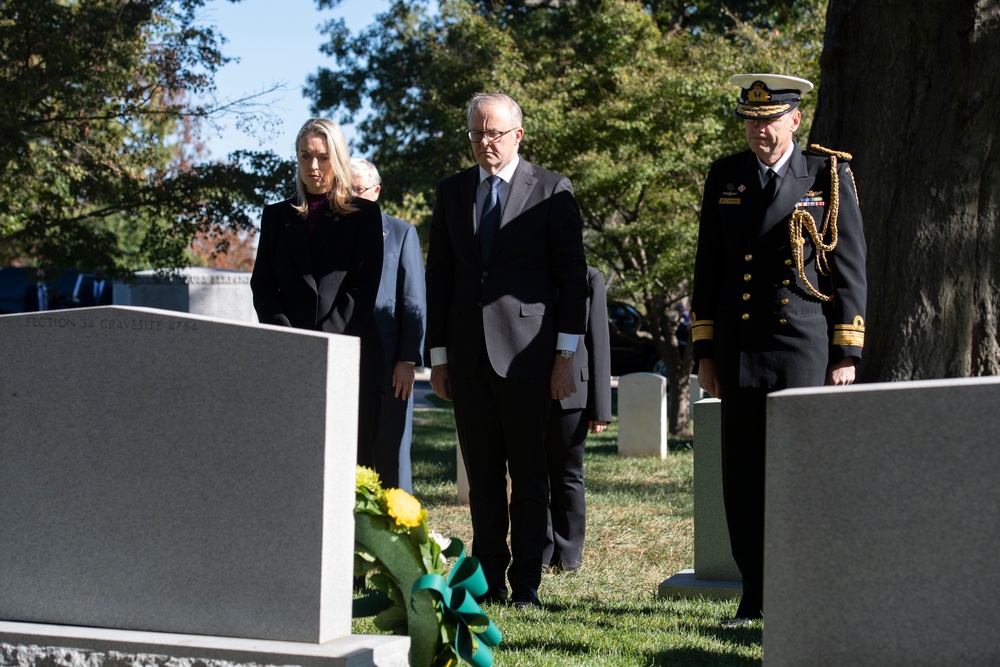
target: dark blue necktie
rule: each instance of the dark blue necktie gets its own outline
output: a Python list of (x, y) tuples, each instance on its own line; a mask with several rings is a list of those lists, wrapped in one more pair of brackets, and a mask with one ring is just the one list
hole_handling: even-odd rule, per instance
[(482, 258), (486, 259), (489, 255), (491, 247), (499, 225), (501, 214), (501, 208), (499, 202), (499, 192), (498, 187), (501, 180), (498, 176), (492, 175), (486, 179), (490, 188), (483, 205), (483, 210), (480, 220), (478, 235)]

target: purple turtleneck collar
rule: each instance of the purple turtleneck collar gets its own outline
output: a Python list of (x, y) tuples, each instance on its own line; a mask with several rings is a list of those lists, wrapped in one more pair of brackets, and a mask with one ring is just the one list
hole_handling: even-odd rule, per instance
[(307, 234), (311, 234), (316, 225), (326, 214), (329, 210), (328, 197), (327, 193), (318, 195), (308, 193), (306, 195), (309, 208), (307, 219)]

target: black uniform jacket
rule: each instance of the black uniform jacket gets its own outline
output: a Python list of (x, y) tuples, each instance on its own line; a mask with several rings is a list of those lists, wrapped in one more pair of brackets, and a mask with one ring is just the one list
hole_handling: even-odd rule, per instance
[[(757, 158), (749, 150), (717, 160), (707, 176), (701, 213), (692, 305), (692, 335), (695, 359), (714, 358), (723, 386), (774, 390), (789, 387), (824, 385), (828, 365), (849, 356), (860, 359), (864, 342), (864, 321), (866, 298), (866, 247), (854, 180), (846, 161), (838, 161), (835, 180), (831, 174), (831, 155), (804, 151), (797, 144), (779, 188), (770, 204), (762, 202)], [(807, 232), (803, 232), (803, 281), (792, 252), (789, 229), (794, 210), (804, 211), (821, 231), (825, 217), (833, 209), (837, 210), (836, 248), (827, 254), (829, 276), (817, 270), (817, 248)], [(827, 302), (812, 293), (805, 280), (821, 294), (833, 297)], [(830, 243), (832, 234), (829, 229), (822, 243)]]
[(351, 202), (358, 210), (348, 215), (328, 215), (317, 224), (311, 235), (307, 235), (306, 221), (292, 208), (295, 198), (266, 206), (263, 212), (257, 256), (251, 279), (254, 306), (260, 322), (360, 337), (372, 315), (381, 277), (383, 235), (380, 209), (376, 203), (356, 198)]

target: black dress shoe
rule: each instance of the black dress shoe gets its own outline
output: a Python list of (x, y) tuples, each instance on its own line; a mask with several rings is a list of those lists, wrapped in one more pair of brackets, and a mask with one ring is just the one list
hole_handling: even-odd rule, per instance
[(574, 565), (568, 565), (561, 561), (560, 561), (550, 565), (542, 567), (543, 574), (551, 574), (556, 575), (563, 573), (571, 574), (577, 572), (581, 566), (581, 562)]
[(507, 589), (505, 588), (490, 589), (486, 594), (476, 598), (476, 602), (480, 605), (489, 604), (502, 604), (507, 602)]
[(734, 617), (753, 620), (762, 618), (763, 603), (759, 596), (748, 596), (745, 592), (742, 596)]
[(533, 588), (520, 588), (514, 590), (512, 598), (515, 610), (520, 611), (533, 608), (539, 609), (543, 608), (538, 596), (537, 590)]

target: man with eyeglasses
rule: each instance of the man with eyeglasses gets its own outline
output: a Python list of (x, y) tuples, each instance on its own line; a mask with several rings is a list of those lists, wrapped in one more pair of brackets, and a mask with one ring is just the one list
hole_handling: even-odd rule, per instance
[[(385, 488), (400, 488), (412, 493), (411, 451), (415, 366), (421, 362), (424, 331), (425, 307), (424, 265), (416, 228), (404, 221), (382, 212), (383, 258), (381, 277), (372, 318), (362, 338), (363, 368), (379, 369), (378, 376), (359, 397), (359, 464), (373, 468), (380, 476)], [(381, 178), (374, 164), (362, 158), (350, 160), (352, 175), (352, 191), (355, 197), (377, 201), (381, 191)]]
[[(442, 180), (438, 186), (430, 231), (427, 264), (427, 345), (432, 368), (431, 385), (438, 396), (453, 401), (459, 440), (469, 480), (473, 539), (472, 553), (481, 563), (490, 590), (480, 600), (485, 603), (506, 601), (509, 583), (516, 610), (542, 607), (538, 595), (546, 537), (548, 489), (544, 444), (552, 403), (576, 392), (572, 357), (586, 328), (588, 287), (580, 214), (568, 178), (520, 160), (517, 152), (524, 133), (521, 108), (509, 96), (499, 93), (478, 93), (467, 108), (468, 134), (477, 165)], [(506, 475), (510, 471), (511, 495), (508, 509)]]

